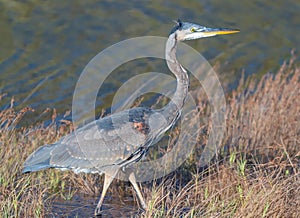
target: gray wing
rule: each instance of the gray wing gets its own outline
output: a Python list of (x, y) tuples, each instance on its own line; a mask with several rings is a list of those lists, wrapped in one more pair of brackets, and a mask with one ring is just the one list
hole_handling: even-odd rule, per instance
[(23, 172), (34, 171), (49, 167), (73, 169), (73, 170), (78, 172), (82, 171), (91, 172), (102, 172), (102, 169), (109, 165), (122, 163), (125, 160), (131, 157), (133, 153), (137, 151), (141, 146), (148, 147), (153, 142), (152, 137), (153, 130), (152, 132), (149, 125), (149, 118), (154, 112), (148, 108), (134, 108), (132, 109), (123, 111), (92, 122), (78, 129), (73, 133), (66, 136), (54, 144), (42, 146), (26, 160)]

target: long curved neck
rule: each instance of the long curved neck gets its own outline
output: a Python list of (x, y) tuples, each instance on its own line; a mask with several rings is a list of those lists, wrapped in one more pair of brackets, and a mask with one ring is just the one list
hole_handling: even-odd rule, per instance
[(165, 107), (161, 109), (161, 112), (167, 121), (169, 125), (173, 124), (179, 116), (184, 104), (187, 94), (188, 94), (189, 80), (186, 70), (181, 66), (176, 57), (177, 41), (175, 33), (174, 33), (169, 36), (169, 37), (166, 44), (166, 48), (165, 53), (167, 64), (171, 72), (176, 76), (177, 82), (177, 87), (172, 99), (171, 100)]

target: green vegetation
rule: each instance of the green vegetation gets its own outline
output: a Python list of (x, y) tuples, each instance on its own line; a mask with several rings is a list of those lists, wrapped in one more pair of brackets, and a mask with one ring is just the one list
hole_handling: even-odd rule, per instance
[[(188, 161), (175, 172), (158, 181), (144, 184), (142, 190), (149, 205), (149, 210), (140, 212), (137, 206), (129, 208), (134, 212), (126, 216), (137, 213), (142, 217), (298, 217), (300, 205), (300, 179), (299, 175), (300, 159), (300, 68), (295, 66), (292, 59), (289, 64), (284, 64), (276, 75), (267, 74), (258, 82), (253, 79), (242, 81), (237, 89), (230, 94), (227, 99), (227, 128), (219, 156), (205, 169), (198, 171), (196, 164), (198, 156), (207, 139), (206, 135), (201, 136), (194, 154)], [(52, 215), (51, 204), (58, 199), (69, 202), (76, 195), (86, 195), (96, 199), (101, 189), (102, 179), (99, 175), (74, 174), (68, 171), (63, 172), (52, 169), (30, 174), (21, 174), (22, 164), (31, 152), (41, 145), (54, 142), (73, 129), (72, 123), (64, 121), (58, 126), (53, 123), (45, 128), (43, 124), (27, 127), (13, 128), (24, 115), (33, 109), (25, 108), (16, 112), (12, 104), (10, 108), (0, 111), (0, 217), (42, 217)], [(125, 187), (112, 185), (110, 192), (115, 195), (121, 202), (124, 195), (132, 195), (130, 190), (127, 194)], [(198, 93), (199, 98), (200, 113), (207, 111), (208, 104), (205, 100), (205, 93)], [(90, 214), (92, 216), (95, 204), (90, 206)], [(208, 130), (210, 126), (208, 122), (203, 128)], [(122, 180), (113, 183), (123, 184)], [(56, 119), (54, 110), (52, 120)], [(66, 217), (71, 214), (59, 214)], [(0, 95), (0, 100), (5, 97)]]

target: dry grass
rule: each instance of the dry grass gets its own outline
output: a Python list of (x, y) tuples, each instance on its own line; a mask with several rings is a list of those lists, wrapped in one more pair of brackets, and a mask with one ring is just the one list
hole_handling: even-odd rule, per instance
[[(43, 217), (49, 213), (45, 209), (52, 199), (59, 197), (66, 200), (70, 199), (75, 193), (79, 189), (88, 194), (92, 195), (99, 192), (100, 187), (95, 186), (96, 181), (99, 176), (93, 176), (77, 175), (71, 172), (63, 172), (56, 170), (49, 170), (27, 175), (21, 174), (22, 166), (25, 160), (35, 149), (44, 144), (54, 142), (64, 135), (70, 132), (73, 128), (71, 123), (61, 119), (61, 125), (55, 125), (56, 111), (47, 109), (43, 113), (48, 113), (53, 122), (45, 128), (43, 124), (36, 124), (36, 126), (16, 128), (18, 123), (26, 113), (35, 112), (30, 108), (25, 108), (17, 112), (14, 109), (12, 100), (11, 107), (0, 112), (0, 203), (0, 217)], [(69, 187), (75, 187), (75, 189), (69, 189)]]
[[(191, 173), (190, 183), (178, 188), (177, 181), (181, 179), (179, 174), (155, 187), (148, 194), (152, 204), (151, 210), (144, 213), (142, 217), (300, 217), (300, 197), (300, 68), (295, 67), (292, 59), (289, 64), (285, 63), (276, 75), (267, 74), (257, 83), (253, 78), (247, 81), (241, 80), (239, 87), (228, 97), (227, 112), (227, 129), (219, 156), (211, 166), (199, 173)], [(203, 93), (199, 93), (200, 98), (203, 103)], [(205, 143), (205, 135), (199, 144)], [(200, 145), (196, 150), (202, 150)], [(191, 163), (198, 157), (193, 157)]]
[[(227, 118), (227, 129), (218, 158), (209, 166), (200, 172), (196, 171), (195, 163), (196, 155), (186, 162), (184, 166), (162, 180), (143, 187), (143, 192), (149, 203), (149, 209), (138, 215), (144, 217), (299, 217), (300, 199), (300, 181), (299, 174), (300, 160), (300, 68), (295, 67), (292, 59), (289, 64), (284, 64), (276, 75), (265, 75), (258, 83), (253, 79), (241, 82), (237, 90), (228, 97)], [(14, 108), (12, 99), (11, 107), (0, 111), (0, 217), (42, 217), (52, 214), (46, 209), (54, 198), (60, 198), (68, 201), (77, 192), (85, 193), (92, 196), (99, 193), (101, 189), (96, 183), (100, 176), (90, 175), (76, 175), (71, 172), (62, 172), (55, 170), (49, 170), (27, 175), (21, 175), (22, 165), (27, 156), (40, 145), (54, 142), (73, 129), (72, 124), (63, 120), (59, 126), (55, 125), (56, 110), (47, 110), (43, 112), (51, 117), (52, 123), (46, 127), (42, 124), (38, 124), (28, 127), (15, 127), (26, 113), (32, 113), (33, 109), (25, 108), (17, 112)], [(197, 150), (202, 150), (200, 145), (205, 144), (206, 136), (200, 139)], [(205, 101), (199, 100), (206, 107)], [(6, 96), (0, 96), (1, 101)]]

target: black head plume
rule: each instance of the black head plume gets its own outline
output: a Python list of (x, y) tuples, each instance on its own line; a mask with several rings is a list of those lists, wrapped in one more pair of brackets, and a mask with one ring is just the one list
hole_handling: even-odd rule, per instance
[(174, 33), (175, 31), (182, 28), (183, 24), (181, 20), (179, 18), (176, 22), (176, 20), (173, 21), (176, 23), (176, 27), (175, 25), (170, 34)]
[(179, 27), (182, 27), (182, 22), (178, 17), (177, 23)]

